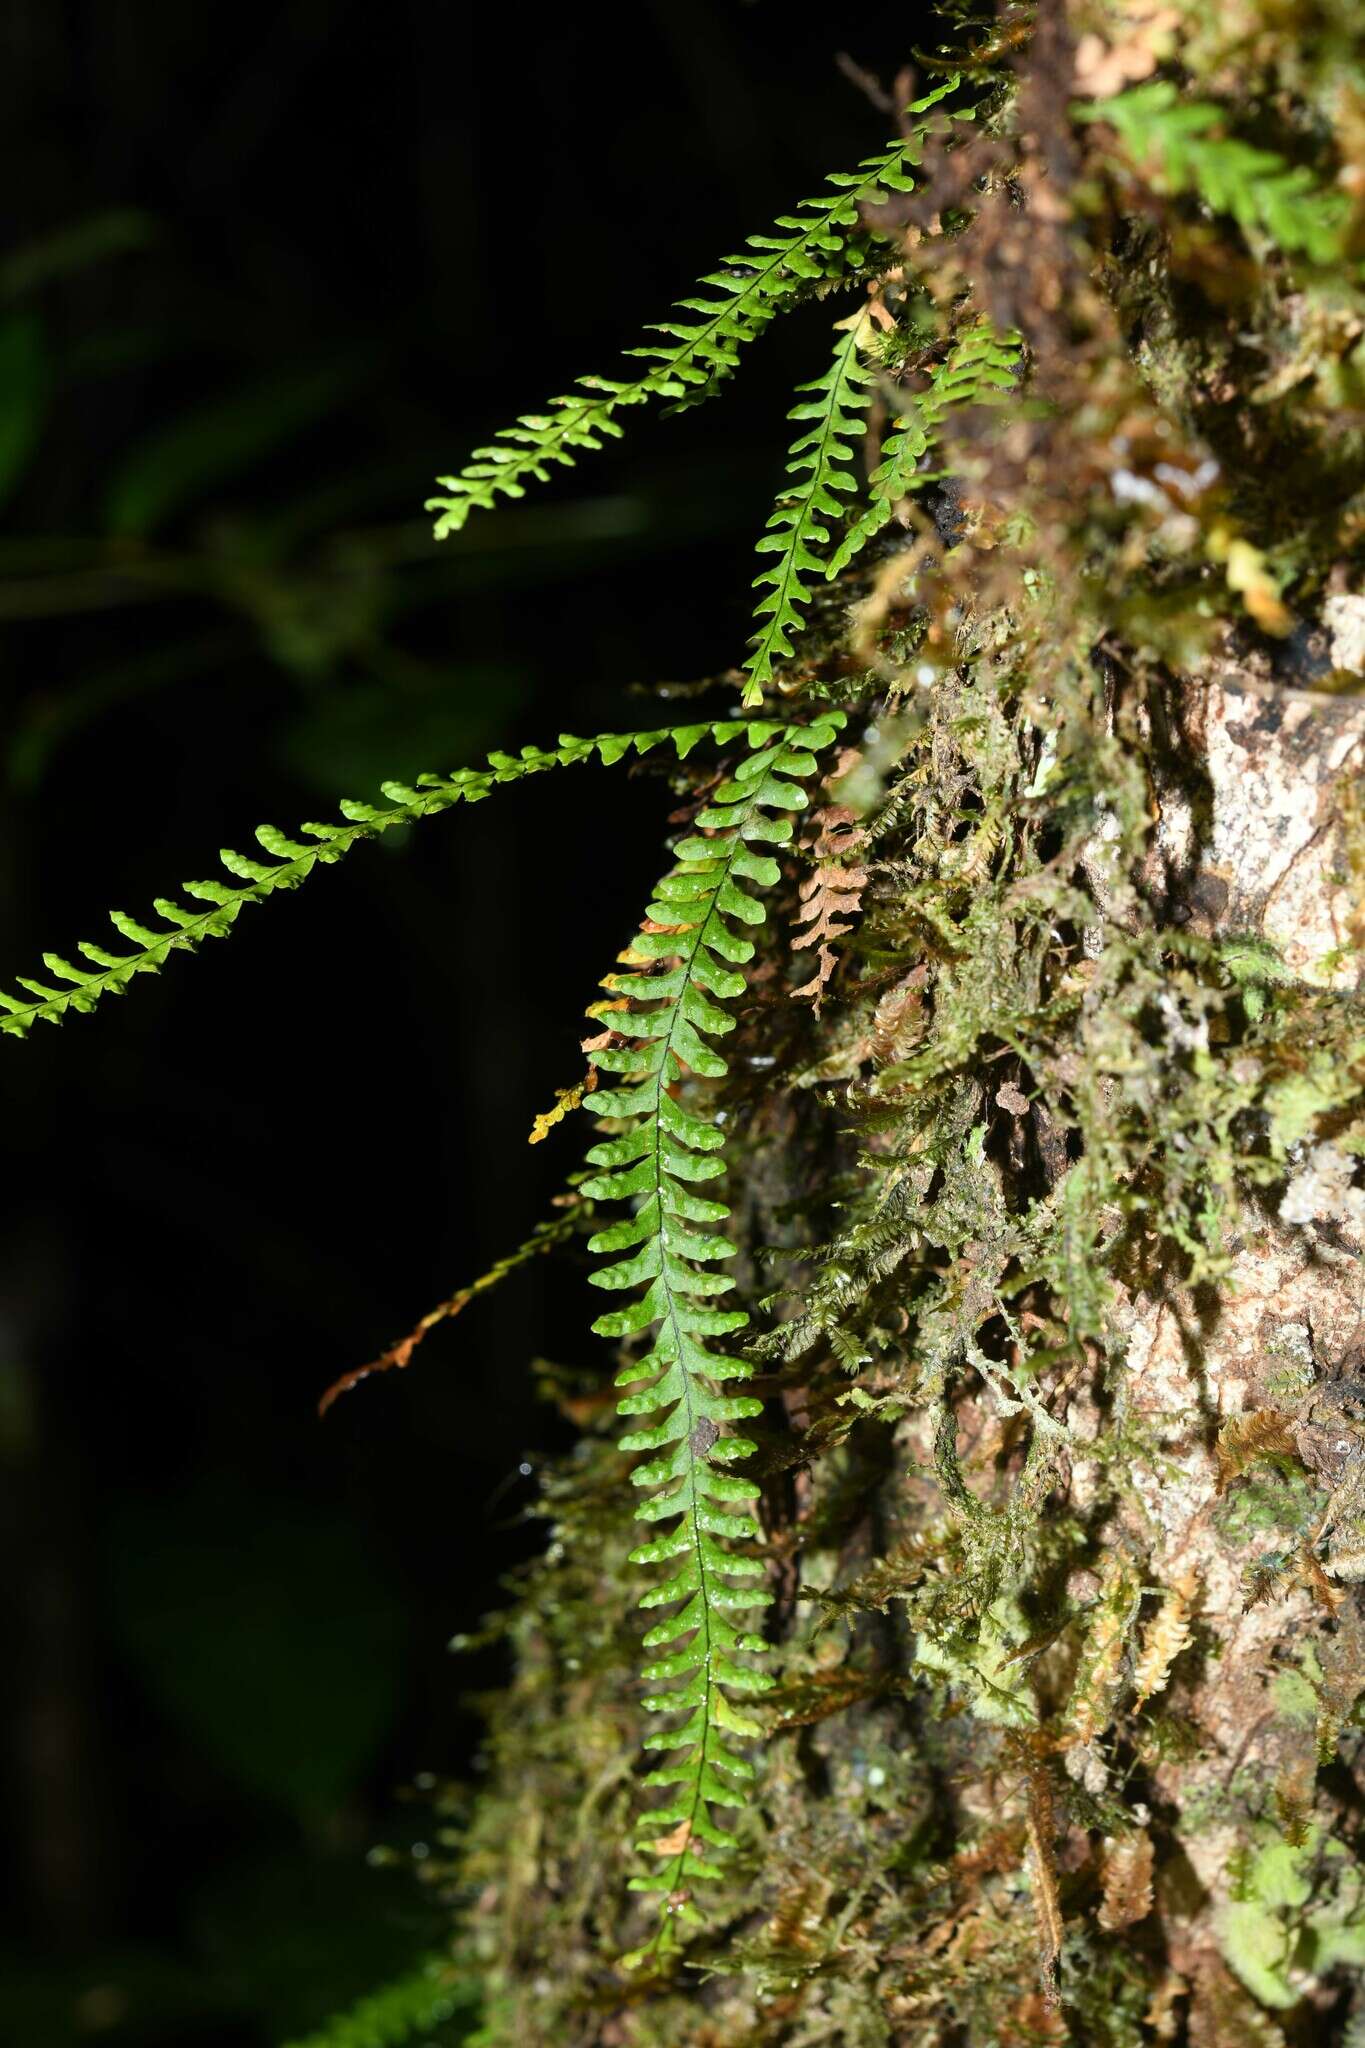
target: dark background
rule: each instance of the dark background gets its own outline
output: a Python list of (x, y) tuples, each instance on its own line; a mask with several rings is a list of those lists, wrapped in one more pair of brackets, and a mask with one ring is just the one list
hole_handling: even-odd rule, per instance
[[(634, 416), (626, 443), (438, 549), (420, 500), (482, 434), (628, 346), (717, 257), (881, 141), (887, 122), (835, 67), (836, 36), (773, 4), (606, 5), (551, 21), (440, 0), (294, 0), (209, 8), (6, 0), (0, 70), (10, 222), (0, 266), (0, 979), (39, 971), (40, 950), (111, 938), (109, 906), (139, 914), (267, 817), (288, 830), (391, 777), (473, 761), (488, 746), (655, 721), (632, 685), (715, 673), (742, 656), (753, 543), (778, 480), (789, 386), (823, 367), (828, 318), (815, 308), (767, 338), (724, 403), (675, 421)], [(7, 2043), (272, 2044), (405, 1966), (438, 1931), (407, 1863), (431, 1821), (403, 1784), (468, 1772), (479, 1732), (464, 1696), (499, 1677), (497, 1656), (447, 1656), (530, 1546), (535, 1460), (567, 1441), (567, 1424), (534, 1397), (534, 1358), (595, 1367), (581, 1276), (540, 1263), (429, 1342), (409, 1372), (364, 1385), (319, 1423), (317, 1393), (527, 1234), (578, 1159), (582, 1119), (528, 1152), (530, 1119), (581, 1072), (580, 1012), (643, 904), (669, 808), (664, 785), (617, 769), (550, 777), (355, 854), (91, 1016), (0, 1044), (7, 1213), (0, 1245), (0, 1459), (7, 1849), (0, 2035)], [(865, 9), (850, 54), (889, 77), (925, 26), (921, 10)]]

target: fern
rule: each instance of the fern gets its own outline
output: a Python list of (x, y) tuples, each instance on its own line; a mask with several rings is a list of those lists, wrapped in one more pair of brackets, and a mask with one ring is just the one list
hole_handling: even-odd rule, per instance
[(714, 1855), (735, 1842), (713, 1810), (742, 1806), (753, 1770), (733, 1744), (759, 1730), (729, 1695), (763, 1690), (768, 1682), (738, 1658), (765, 1645), (730, 1616), (767, 1603), (758, 1560), (724, 1545), (752, 1537), (755, 1484), (721, 1469), (753, 1451), (750, 1439), (726, 1433), (729, 1424), (761, 1412), (758, 1398), (718, 1390), (755, 1369), (708, 1342), (745, 1327), (746, 1314), (709, 1305), (733, 1284), (711, 1268), (735, 1249), (715, 1228), (730, 1211), (691, 1188), (724, 1172), (720, 1126), (681, 1107), (674, 1091), (688, 1073), (709, 1080), (727, 1066), (707, 1041), (734, 1028), (722, 1004), (744, 991), (743, 965), (755, 950), (741, 929), (765, 921), (750, 891), (778, 880), (778, 863), (752, 844), (785, 845), (807, 796), (800, 785), (845, 720), (831, 711), (820, 722), (761, 745), (761, 729), (750, 729), (753, 751), (697, 817), (697, 832), (683, 840), (624, 962), (634, 972), (609, 977), (610, 1004), (595, 1006), (615, 1042), (591, 1046), (590, 1059), (617, 1084), (591, 1097), (595, 1113), (626, 1125), (587, 1154), (599, 1173), (581, 1185), (589, 1199), (631, 1199), (634, 1213), (590, 1238), (590, 1250), (613, 1257), (593, 1278), (604, 1289), (644, 1286), (643, 1298), (596, 1319), (595, 1332), (614, 1339), (652, 1332), (649, 1350), (618, 1373), (617, 1385), (643, 1386), (618, 1402), (622, 1415), (663, 1415), (622, 1438), (623, 1449), (655, 1454), (632, 1475), (646, 1494), (636, 1511), (639, 1520), (673, 1524), (632, 1551), (633, 1563), (678, 1562), (673, 1575), (647, 1592), (641, 1605), (674, 1610), (645, 1636), (646, 1649), (666, 1651), (642, 1675), (655, 1690), (644, 1701), (649, 1712), (686, 1717), (648, 1740), (669, 1759), (644, 1780), (672, 1796), (647, 1816), (640, 1847), (665, 1858), (660, 1874), (633, 1880), (634, 1889), (661, 1895), (661, 1918), (653, 1943), (630, 1960), (674, 1946), (678, 1922), (699, 1918), (690, 1898), (693, 1882), (722, 1874)]
[(882, 459), (869, 481), (869, 502), (845, 536), (825, 573), (831, 578), (840, 573), (867, 542), (887, 524), (898, 502), (926, 478), (916, 473), (947, 413), (958, 407), (1001, 403), (1017, 379), (1022, 343), (1017, 333), (1001, 334), (984, 318), (960, 336), (925, 388), (911, 395), (908, 410), (898, 418), (884, 445)]
[(342, 1374), (325, 1390), (318, 1402), (318, 1416), (324, 1415), (337, 1399), (371, 1376), (395, 1369), (404, 1369), (411, 1363), (412, 1355), (434, 1327), (459, 1315), (477, 1297), (500, 1286), (509, 1276), (535, 1258), (562, 1246), (573, 1235), (577, 1220), (575, 1212), (586, 1207), (571, 1194), (556, 1199), (566, 1205), (536, 1225), (529, 1237), (513, 1250), (496, 1259), (492, 1265), (423, 1315), (409, 1332), (375, 1358)]
[(1345, 194), (1325, 192), (1307, 167), (1289, 165), (1280, 155), (1221, 132), (1224, 115), (1215, 104), (1182, 100), (1173, 82), (1159, 80), (1075, 110), (1080, 120), (1104, 120), (1116, 129), (1134, 160), (1157, 164), (1165, 189), (1172, 194), (1197, 193), (1213, 210), (1230, 214), (1247, 235), (1265, 234), (1285, 252), (1301, 252), (1320, 264), (1338, 259), (1348, 207)]
[(386, 807), (344, 799), (341, 824), (306, 823), (299, 828), (313, 843), (296, 842), (271, 825), (257, 827), (256, 840), (273, 859), (269, 865), (225, 848), (219, 854), (223, 866), (239, 883), (235, 888), (217, 880), (183, 882), (184, 894), (209, 907), (199, 910), (170, 898), (157, 898), (153, 909), (169, 929), (149, 927), (118, 910), (110, 913), (111, 923), (135, 949), (121, 955), (92, 942), (80, 941), (77, 950), (94, 969), (81, 968), (52, 951), (41, 955), (48, 973), (71, 986), (61, 990), (29, 977), (16, 977), (33, 999), (27, 1002), (0, 989), (0, 1032), (23, 1037), (36, 1021), (59, 1022), (69, 1011), (89, 1012), (103, 995), (121, 993), (136, 974), (157, 971), (174, 951), (193, 950), (202, 939), (226, 936), (244, 907), (302, 883), (317, 866), (334, 864), (358, 842), (447, 810), (458, 802), (478, 802), (499, 785), (553, 768), (598, 759), (606, 765), (671, 744), (682, 759), (705, 737), (724, 745), (746, 730), (764, 739), (779, 728), (752, 726), (745, 720), (720, 720), (630, 734), (607, 734), (585, 739), (563, 734), (554, 749), (523, 748), (519, 755), (490, 754), (488, 769), (461, 769), (449, 776), (419, 775), (415, 788), (392, 780), (381, 785)]
[[(604, 439), (621, 436), (617, 413), (659, 398), (687, 406), (709, 396), (736, 367), (739, 350), (762, 333), (775, 315), (816, 288), (859, 268), (859, 207), (889, 191), (913, 190), (911, 167), (919, 163), (925, 128), (919, 119), (908, 135), (848, 172), (830, 176), (827, 191), (776, 220), (775, 232), (747, 237), (745, 247), (700, 281), (708, 291), (681, 301), (673, 316), (653, 326), (665, 339), (627, 352), (651, 364), (638, 378), (624, 381), (589, 375), (578, 379), (578, 389), (550, 401), (551, 411), (524, 415), (475, 452), (462, 472), (437, 479), (449, 496), (428, 499), (426, 509), (440, 513), (435, 530), (438, 540), (460, 529), (474, 509), (493, 509), (498, 492), (513, 499), (524, 495), (528, 480), (547, 481), (550, 464), (571, 466), (579, 453), (600, 449)], [(958, 86), (954, 75), (912, 105), (908, 113), (921, 118)]]
[(774, 553), (778, 559), (755, 579), (755, 588), (767, 590), (757, 606), (758, 628), (751, 643), (743, 701), (756, 703), (772, 678), (774, 659), (792, 657), (791, 635), (801, 629), (800, 614), (811, 598), (806, 578), (821, 574), (824, 566), (813, 550), (830, 539), (827, 521), (843, 515), (838, 496), (854, 492), (858, 480), (851, 466), (854, 440), (861, 435), (873, 375), (857, 353), (866, 338), (867, 318), (862, 311), (843, 323), (830, 367), (822, 376), (798, 390), (813, 395), (801, 399), (787, 417), (807, 424), (788, 451), (788, 475), (797, 478), (780, 497), (757, 546), (760, 553)]
[(366, 1997), (304, 2039), (288, 2044), (285, 2048), (400, 2048), (459, 2014), (471, 2015), (474, 2003), (469, 1986), (453, 1984), (439, 1963), (425, 1965), (381, 1990)]

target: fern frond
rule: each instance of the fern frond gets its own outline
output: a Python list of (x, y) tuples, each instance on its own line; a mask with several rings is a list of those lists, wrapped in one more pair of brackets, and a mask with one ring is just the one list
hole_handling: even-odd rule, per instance
[(368, 1996), (303, 2039), (286, 2044), (284, 2048), (400, 2048), (461, 2013), (472, 2014), (475, 2002), (470, 1986), (453, 1982), (445, 1966), (434, 1961)]
[(744, 731), (762, 741), (781, 728), (739, 720), (720, 720), (631, 734), (607, 734), (585, 739), (563, 734), (554, 749), (523, 748), (517, 756), (491, 753), (487, 769), (462, 769), (449, 776), (421, 775), (415, 787), (392, 781), (381, 784), (384, 807), (344, 799), (341, 823), (306, 823), (299, 828), (310, 843), (292, 839), (271, 825), (258, 826), (255, 839), (272, 860), (265, 863), (225, 848), (218, 857), (238, 886), (214, 880), (184, 882), (183, 894), (208, 907), (201, 910), (171, 898), (157, 898), (153, 909), (162, 926), (149, 926), (118, 910), (110, 913), (111, 923), (134, 950), (117, 954), (94, 942), (80, 941), (76, 949), (90, 967), (78, 966), (52, 951), (41, 956), (49, 974), (70, 986), (58, 989), (30, 977), (16, 977), (33, 1000), (26, 1001), (0, 989), (0, 1032), (22, 1037), (36, 1021), (59, 1022), (69, 1011), (90, 1012), (102, 995), (121, 993), (136, 974), (157, 971), (173, 952), (193, 950), (202, 939), (226, 936), (245, 906), (300, 885), (319, 865), (333, 865), (358, 842), (487, 796), (496, 787), (549, 769), (597, 760), (607, 765), (670, 744), (681, 759), (706, 737), (725, 745)]
[(897, 419), (884, 444), (881, 461), (869, 480), (869, 502), (846, 534), (825, 573), (831, 578), (840, 573), (869, 540), (887, 524), (898, 502), (926, 479), (916, 471), (948, 412), (961, 407), (1002, 403), (1017, 380), (1022, 342), (1018, 333), (1001, 334), (984, 318), (958, 337), (943, 364), (932, 372), (927, 387), (911, 395), (908, 409)]
[(844, 509), (838, 499), (855, 491), (858, 477), (850, 466), (874, 376), (857, 353), (869, 328), (866, 313), (860, 312), (840, 325), (832, 362), (823, 376), (798, 388), (798, 401), (787, 417), (804, 425), (788, 452), (788, 476), (793, 478), (778, 500), (757, 548), (778, 558), (755, 579), (754, 588), (766, 591), (756, 607), (757, 630), (750, 643), (744, 703), (756, 703), (772, 677), (774, 660), (792, 656), (791, 634), (801, 631), (801, 613), (811, 598), (807, 578), (821, 575), (824, 565), (814, 550), (830, 540), (829, 521), (840, 518)]
[(856, 856), (865, 848), (865, 835), (854, 813), (845, 805), (831, 805), (818, 814), (819, 832), (814, 851), (815, 869), (799, 886), (800, 908), (793, 922), (805, 928), (794, 932), (791, 942), (793, 952), (818, 947), (813, 979), (791, 991), (793, 1001), (810, 997), (818, 1017), (826, 988), (836, 966), (835, 944), (850, 933), (860, 908), (869, 873)]
[(1248, 236), (1262, 233), (1287, 253), (1301, 252), (1317, 263), (1331, 263), (1341, 255), (1342, 231), (1350, 208), (1345, 194), (1325, 191), (1307, 167), (1291, 165), (1278, 154), (1222, 132), (1224, 113), (1215, 104), (1181, 100), (1176, 85), (1163, 79), (1075, 110), (1082, 121), (1105, 121), (1116, 129), (1134, 161), (1156, 166), (1164, 189), (1171, 194), (1196, 193), (1215, 211), (1229, 213)]
[(716, 1859), (736, 1838), (715, 1819), (715, 1809), (741, 1807), (753, 1772), (734, 1743), (759, 1731), (730, 1695), (763, 1691), (768, 1681), (739, 1659), (765, 1644), (730, 1617), (766, 1603), (760, 1562), (735, 1547), (755, 1532), (751, 1503), (759, 1488), (724, 1469), (755, 1448), (728, 1425), (761, 1412), (758, 1398), (720, 1391), (755, 1368), (712, 1343), (746, 1325), (745, 1313), (710, 1305), (733, 1284), (712, 1269), (735, 1249), (717, 1229), (730, 1211), (693, 1190), (724, 1171), (722, 1128), (681, 1105), (676, 1092), (687, 1076), (718, 1077), (727, 1065), (708, 1041), (734, 1028), (723, 1005), (746, 987), (739, 968), (755, 951), (744, 929), (764, 922), (764, 909), (751, 892), (779, 879), (777, 860), (752, 848), (787, 844), (819, 750), (831, 743), (844, 715), (833, 711), (752, 751), (699, 814), (694, 833), (682, 841), (623, 963), (635, 971), (607, 978), (610, 1004), (594, 1006), (614, 1041), (590, 1047), (592, 1063), (615, 1083), (590, 1097), (594, 1113), (624, 1126), (587, 1154), (598, 1173), (581, 1184), (590, 1200), (630, 1200), (633, 1213), (589, 1239), (590, 1249), (613, 1259), (593, 1280), (609, 1290), (643, 1286), (643, 1298), (596, 1319), (594, 1331), (610, 1339), (649, 1335), (649, 1350), (618, 1373), (622, 1415), (659, 1417), (622, 1438), (624, 1450), (654, 1453), (632, 1476), (645, 1493), (636, 1517), (669, 1526), (634, 1549), (631, 1561), (677, 1567), (641, 1604), (673, 1610), (644, 1637), (647, 1650), (666, 1652), (645, 1666), (649, 1712), (685, 1718), (646, 1743), (667, 1757), (645, 1780), (671, 1796), (648, 1815), (641, 1846), (664, 1859), (660, 1874), (633, 1880), (633, 1888), (661, 1896), (661, 1917), (652, 1952), (675, 1945), (678, 1922), (699, 1918), (691, 1899), (693, 1882), (721, 1875)]
[[(524, 495), (528, 480), (547, 481), (550, 464), (572, 465), (578, 455), (622, 434), (617, 413), (659, 398), (685, 406), (708, 396), (736, 367), (739, 350), (762, 333), (774, 316), (813, 288), (858, 269), (859, 206), (887, 193), (913, 190), (912, 168), (920, 162), (925, 126), (921, 119), (902, 138), (849, 172), (831, 175), (826, 191), (779, 218), (770, 233), (749, 236), (743, 248), (701, 279), (705, 293), (682, 300), (673, 314), (650, 330), (666, 338), (626, 352), (651, 364), (639, 377), (624, 381), (591, 375), (577, 379), (578, 388), (550, 402), (550, 411), (523, 416), (475, 453), (460, 473), (437, 479), (449, 496), (428, 499), (426, 509), (437, 512), (436, 538), (458, 531), (474, 509), (493, 509), (498, 492), (513, 499)], [(910, 116), (924, 116), (959, 85), (954, 75), (910, 106)]]
[(437, 1324), (458, 1316), (476, 1297), (501, 1285), (509, 1276), (536, 1257), (558, 1248), (571, 1238), (578, 1225), (578, 1213), (588, 1207), (572, 1194), (556, 1198), (562, 1206), (555, 1215), (538, 1223), (529, 1237), (512, 1251), (497, 1258), (489, 1268), (424, 1314), (410, 1331), (375, 1358), (340, 1375), (324, 1392), (316, 1406), (320, 1417), (345, 1393), (375, 1374), (408, 1367), (415, 1350)]
[(1109, 1846), (1103, 1866), (1103, 1894), (1098, 1916), (1099, 1925), (1107, 1931), (1117, 1931), (1133, 1925), (1147, 1917), (1153, 1910), (1154, 1845), (1146, 1829), (1139, 1827), (1121, 1836)]

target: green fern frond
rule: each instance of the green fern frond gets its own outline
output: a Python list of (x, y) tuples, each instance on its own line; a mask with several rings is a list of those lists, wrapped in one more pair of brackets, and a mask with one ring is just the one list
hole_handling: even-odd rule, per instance
[(1115, 128), (1135, 161), (1156, 165), (1164, 187), (1170, 194), (1195, 193), (1214, 210), (1230, 214), (1248, 236), (1263, 233), (1287, 253), (1301, 252), (1317, 263), (1329, 263), (1340, 257), (1342, 231), (1349, 210), (1345, 194), (1325, 192), (1309, 169), (1291, 165), (1278, 154), (1222, 132), (1223, 111), (1211, 103), (1181, 100), (1176, 85), (1162, 79), (1074, 110), (1082, 121), (1105, 121)]
[(988, 320), (982, 319), (958, 338), (944, 362), (932, 371), (928, 385), (910, 397), (908, 410), (899, 416), (884, 445), (882, 459), (869, 480), (869, 502), (849, 529), (825, 573), (831, 578), (840, 573), (871, 538), (887, 524), (897, 503), (926, 478), (917, 471), (946, 415), (955, 408), (1003, 402), (1017, 380), (1022, 342), (1018, 333), (999, 334)]
[(470, 1986), (454, 1983), (444, 1965), (433, 1961), (365, 1998), (303, 2039), (286, 2044), (284, 2048), (400, 2048), (460, 2014), (472, 2016), (476, 2002)]
[(311, 843), (291, 839), (272, 825), (259, 826), (254, 837), (271, 859), (265, 863), (225, 848), (218, 857), (238, 887), (215, 880), (184, 882), (183, 893), (208, 908), (198, 909), (171, 898), (157, 898), (153, 909), (164, 925), (152, 928), (118, 910), (110, 913), (111, 923), (135, 950), (119, 954), (92, 942), (80, 941), (76, 950), (91, 967), (78, 966), (54, 952), (41, 955), (48, 974), (70, 986), (57, 989), (30, 977), (16, 977), (32, 999), (25, 1001), (0, 989), (0, 1032), (23, 1037), (36, 1021), (58, 1022), (70, 1011), (89, 1012), (105, 994), (121, 993), (136, 974), (157, 971), (174, 951), (193, 950), (202, 939), (226, 936), (244, 907), (300, 885), (317, 866), (334, 864), (358, 842), (487, 796), (496, 786), (551, 769), (599, 759), (605, 765), (670, 744), (681, 759), (704, 738), (726, 745), (744, 731), (765, 739), (780, 728), (741, 720), (719, 720), (630, 734), (607, 734), (584, 739), (563, 734), (554, 749), (523, 748), (518, 756), (490, 753), (488, 769), (462, 769), (449, 776), (421, 775), (415, 787), (392, 781), (381, 784), (385, 807), (343, 799), (343, 824), (306, 823), (299, 828)]
[(590, 1097), (594, 1112), (626, 1127), (589, 1150), (588, 1163), (603, 1170), (581, 1184), (589, 1199), (632, 1201), (632, 1215), (591, 1237), (590, 1249), (613, 1259), (593, 1280), (606, 1289), (643, 1286), (643, 1298), (597, 1319), (593, 1330), (612, 1339), (650, 1334), (650, 1349), (618, 1373), (617, 1384), (640, 1387), (619, 1401), (621, 1414), (663, 1416), (622, 1438), (623, 1449), (655, 1454), (632, 1475), (645, 1494), (636, 1517), (672, 1525), (633, 1550), (633, 1563), (677, 1563), (676, 1572), (646, 1594), (641, 1605), (674, 1610), (644, 1637), (647, 1650), (668, 1650), (644, 1668), (650, 1712), (686, 1718), (646, 1743), (669, 1759), (644, 1780), (671, 1795), (647, 1816), (640, 1847), (664, 1858), (659, 1874), (633, 1880), (633, 1888), (661, 1896), (661, 1921), (649, 1953), (675, 1946), (677, 1923), (700, 1918), (690, 1899), (693, 1882), (722, 1875), (716, 1857), (736, 1840), (714, 1814), (744, 1804), (753, 1768), (733, 1745), (759, 1731), (730, 1695), (763, 1691), (768, 1681), (739, 1658), (765, 1644), (730, 1617), (766, 1603), (760, 1562), (735, 1548), (755, 1533), (751, 1504), (759, 1488), (723, 1469), (755, 1448), (727, 1427), (762, 1410), (758, 1398), (719, 1391), (754, 1370), (709, 1342), (746, 1326), (746, 1314), (710, 1305), (733, 1284), (711, 1268), (735, 1249), (716, 1228), (730, 1212), (692, 1189), (724, 1172), (722, 1128), (681, 1106), (676, 1090), (689, 1074), (710, 1080), (727, 1067), (708, 1041), (734, 1028), (723, 1004), (744, 991), (740, 967), (755, 951), (743, 930), (764, 922), (764, 908), (750, 892), (778, 880), (778, 862), (752, 847), (785, 844), (807, 795), (801, 786), (845, 719), (832, 712), (767, 744), (750, 728), (753, 751), (718, 789), (681, 844), (624, 962), (636, 971), (606, 980), (613, 1000), (592, 1012), (610, 1025), (612, 1042), (589, 1048), (592, 1061), (617, 1084)]
[[(748, 237), (744, 248), (702, 278), (705, 293), (682, 300), (674, 314), (651, 329), (666, 338), (626, 352), (651, 364), (638, 378), (623, 381), (596, 376), (578, 378), (578, 389), (550, 401), (550, 411), (523, 416), (474, 453), (462, 472), (437, 479), (449, 496), (428, 499), (427, 510), (438, 512), (437, 539), (459, 530), (474, 509), (493, 509), (498, 492), (513, 499), (524, 495), (528, 480), (547, 481), (550, 464), (572, 465), (580, 452), (595, 450), (622, 433), (618, 412), (660, 398), (685, 406), (708, 396), (735, 369), (740, 348), (758, 337), (775, 315), (819, 285), (858, 269), (861, 260), (859, 206), (887, 192), (913, 190), (911, 170), (921, 159), (925, 125), (920, 119), (905, 138), (863, 161), (855, 171), (831, 175), (825, 192), (778, 219), (773, 232)], [(959, 85), (955, 75), (911, 105), (909, 115), (921, 118)]]
[(838, 500), (857, 489), (857, 476), (851, 465), (874, 375), (858, 355), (869, 325), (862, 311), (841, 326), (832, 362), (822, 377), (799, 387), (799, 400), (787, 417), (804, 425), (788, 452), (788, 474), (795, 479), (780, 496), (757, 548), (778, 558), (755, 579), (754, 588), (767, 590), (756, 608), (757, 628), (746, 665), (745, 704), (757, 703), (772, 676), (774, 660), (792, 656), (791, 636), (801, 630), (801, 613), (811, 598), (807, 578), (822, 575), (824, 565), (814, 550), (830, 540), (829, 521), (841, 518), (844, 508)]

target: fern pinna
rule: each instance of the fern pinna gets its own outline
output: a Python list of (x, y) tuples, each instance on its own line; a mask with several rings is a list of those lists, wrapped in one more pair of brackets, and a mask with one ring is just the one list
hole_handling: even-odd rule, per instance
[(634, 1471), (634, 1483), (648, 1492), (636, 1510), (639, 1520), (673, 1525), (635, 1548), (632, 1562), (675, 1564), (673, 1574), (646, 1594), (641, 1605), (674, 1610), (645, 1635), (645, 1647), (667, 1652), (645, 1666), (650, 1712), (685, 1719), (650, 1736), (647, 1746), (668, 1756), (645, 1780), (672, 1795), (648, 1814), (640, 1846), (664, 1859), (660, 1872), (631, 1881), (663, 1902), (655, 1950), (674, 1944), (677, 1923), (700, 1917), (690, 1898), (693, 1881), (721, 1875), (713, 1856), (736, 1839), (716, 1821), (713, 1809), (741, 1807), (753, 1769), (733, 1745), (759, 1729), (728, 1695), (761, 1691), (768, 1682), (739, 1657), (764, 1649), (763, 1639), (730, 1618), (768, 1603), (759, 1560), (731, 1546), (752, 1537), (755, 1484), (723, 1469), (755, 1448), (727, 1426), (762, 1411), (757, 1397), (719, 1391), (754, 1370), (709, 1342), (745, 1327), (745, 1312), (711, 1305), (733, 1283), (711, 1269), (735, 1249), (715, 1228), (730, 1211), (692, 1190), (724, 1172), (722, 1128), (676, 1099), (691, 1074), (708, 1081), (726, 1072), (726, 1063), (707, 1041), (734, 1028), (721, 1004), (744, 991), (741, 967), (755, 951), (743, 929), (764, 922), (764, 906), (749, 892), (778, 880), (779, 864), (754, 846), (786, 844), (819, 753), (845, 721), (833, 712), (817, 723), (761, 742), (773, 728), (750, 727), (755, 748), (697, 817), (623, 961), (633, 972), (608, 977), (609, 1002), (593, 1009), (610, 1026), (609, 1043), (591, 1043), (588, 1056), (616, 1084), (591, 1096), (594, 1113), (624, 1127), (588, 1152), (599, 1172), (582, 1187), (593, 1200), (630, 1199), (634, 1212), (589, 1240), (613, 1262), (591, 1277), (604, 1289), (644, 1286), (641, 1299), (597, 1318), (596, 1333), (629, 1340), (650, 1331), (649, 1348), (619, 1372), (617, 1384), (638, 1387), (618, 1403), (622, 1415), (664, 1414), (622, 1438), (622, 1449), (657, 1454)]
[(528, 480), (546, 481), (550, 465), (571, 466), (579, 453), (602, 448), (604, 438), (620, 437), (619, 411), (660, 398), (684, 407), (709, 396), (736, 367), (739, 349), (759, 336), (778, 312), (826, 284), (860, 274), (865, 262), (860, 207), (893, 192), (913, 190), (912, 170), (922, 155), (926, 115), (958, 87), (959, 80), (952, 76), (907, 109), (908, 134), (848, 172), (830, 175), (828, 191), (776, 220), (774, 232), (749, 236), (743, 249), (701, 279), (708, 292), (681, 301), (677, 312), (697, 315), (689, 321), (673, 315), (653, 328), (667, 338), (627, 352), (650, 361), (650, 368), (632, 381), (591, 375), (578, 379), (580, 390), (551, 401), (552, 411), (524, 415), (474, 454), (461, 472), (437, 480), (449, 495), (430, 498), (426, 509), (438, 512), (437, 539), (460, 530), (474, 509), (492, 509), (499, 495), (523, 497)]

